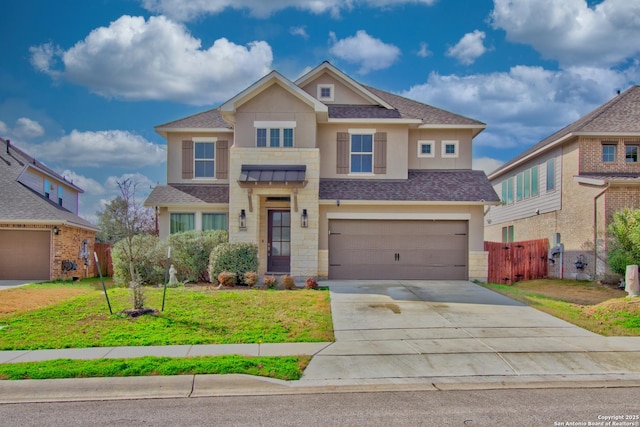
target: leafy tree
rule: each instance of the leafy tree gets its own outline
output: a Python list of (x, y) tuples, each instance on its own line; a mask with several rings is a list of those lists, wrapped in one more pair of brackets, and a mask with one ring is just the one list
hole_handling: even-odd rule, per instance
[(610, 245), (607, 256), (609, 268), (616, 273), (623, 275), (625, 274), (627, 265), (631, 265), (640, 264), (640, 209), (626, 209), (614, 213), (612, 220), (607, 229), (610, 237)]

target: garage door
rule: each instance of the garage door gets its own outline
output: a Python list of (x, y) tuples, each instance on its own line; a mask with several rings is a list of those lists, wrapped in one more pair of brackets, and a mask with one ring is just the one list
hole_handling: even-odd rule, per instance
[(468, 280), (468, 228), (467, 221), (397, 220), (340, 220), (329, 221), (329, 278), (334, 279), (403, 279), (408, 280), (419, 279), (432, 280), (437, 279)]
[(50, 231), (0, 230), (0, 280), (28, 279), (39, 280), (49, 280), (50, 276)]

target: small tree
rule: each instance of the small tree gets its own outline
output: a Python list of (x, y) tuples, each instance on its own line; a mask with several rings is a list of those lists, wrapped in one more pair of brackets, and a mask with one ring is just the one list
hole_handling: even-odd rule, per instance
[[(127, 226), (127, 217), (135, 216), (135, 221), (130, 224), (133, 228), (134, 234), (155, 234), (155, 221), (153, 212), (151, 208), (147, 208), (139, 205), (131, 206), (130, 202), (123, 195), (119, 195), (104, 206), (103, 210), (97, 211), (98, 224), (100, 228), (97, 238), (103, 242), (113, 244), (127, 237), (129, 233)], [(131, 186), (133, 184), (125, 182), (131, 180), (126, 180), (121, 183)], [(137, 209), (137, 212), (130, 212), (132, 208)], [(118, 183), (119, 187), (122, 184)]]
[(616, 273), (623, 275), (625, 274), (627, 265), (640, 264), (640, 210), (624, 208), (622, 211), (614, 212), (612, 221), (607, 228), (610, 238), (610, 247), (607, 254), (609, 268)]

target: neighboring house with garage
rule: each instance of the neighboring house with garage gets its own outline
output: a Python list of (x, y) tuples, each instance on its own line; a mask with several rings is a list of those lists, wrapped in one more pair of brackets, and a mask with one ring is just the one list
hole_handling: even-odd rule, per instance
[(84, 191), (61, 176), (47, 166), (13, 145), (7, 140), (0, 138), (0, 280), (46, 280), (79, 278), (93, 276), (92, 255), (97, 227), (78, 216), (79, 194)]
[(167, 140), (167, 185), (156, 186), (144, 204), (157, 208), (161, 237), (189, 229), (228, 229), (231, 242), (255, 242), (259, 249), (260, 273), (289, 274), (297, 277), (314, 276), (342, 279), (487, 279), (487, 254), (483, 249), (483, 217), (485, 205), (500, 203), (484, 172), (471, 170), (473, 138), (486, 127), (480, 122), (358, 83), (326, 61), (294, 82), (274, 70), (217, 108), (158, 126), (154, 129)]
[(584, 278), (598, 276), (606, 271), (606, 229), (614, 212), (626, 208), (640, 208), (640, 86), (633, 86), (588, 114), (548, 137), (488, 175), (496, 192), (501, 195), (502, 204), (491, 208), (485, 218), (485, 238), (490, 241), (514, 241), (548, 238), (551, 246), (549, 272), (554, 277)]

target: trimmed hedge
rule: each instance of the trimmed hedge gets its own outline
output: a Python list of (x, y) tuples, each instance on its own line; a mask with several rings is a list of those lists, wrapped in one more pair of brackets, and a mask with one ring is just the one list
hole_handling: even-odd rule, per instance
[(235, 273), (238, 282), (244, 284), (244, 273), (258, 270), (258, 248), (256, 244), (250, 243), (224, 243), (219, 245), (211, 251), (209, 262), (209, 275), (212, 281), (217, 282), (217, 278), (220, 273), (224, 271)]

